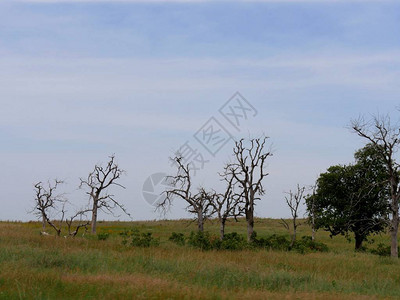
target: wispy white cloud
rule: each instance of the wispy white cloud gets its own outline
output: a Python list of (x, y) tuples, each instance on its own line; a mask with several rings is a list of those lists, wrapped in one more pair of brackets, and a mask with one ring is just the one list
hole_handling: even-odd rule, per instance
[(349, 85), (366, 89), (399, 90), (399, 68), (395, 67), (400, 65), (400, 51), (365, 54), (313, 54), (307, 55), (289, 54), (261, 59), (220, 59), (188, 58), (164, 59), (160, 58), (148, 59), (122, 59), (62, 58), (51, 58), (9, 57), (0, 59), (0, 71), (3, 100), (13, 95), (28, 96), (32, 99), (45, 95), (67, 98), (78, 96), (85, 97), (86, 102), (96, 102), (105, 97), (124, 98), (152, 91), (153, 94), (166, 92), (211, 91), (226, 87), (245, 86), (249, 88), (275, 90), (310, 87), (321, 85)]
[[(287, 93), (296, 94), (299, 89), (306, 90), (324, 87), (326, 91), (334, 91), (343, 88), (348, 88), (379, 93), (400, 92), (400, 67), (400, 52), (384, 52), (360, 55), (338, 54), (333, 55), (321, 54), (311, 58), (307, 55), (286, 55), (272, 57), (268, 59), (166, 59), (118, 59), (66, 58), (62, 60), (55, 58), (41, 58), (17, 57), (0, 59), (0, 105), (0, 125), (11, 130), (20, 137), (38, 141), (43, 139), (100, 143), (107, 135), (113, 143), (112, 131), (104, 134), (93, 134), (95, 128), (102, 130), (113, 128), (123, 131), (139, 132), (144, 130), (169, 132), (179, 136), (191, 135), (211, 113), (216, 112), (220, 104), (214, 102), (220, 93), (227, 97), (237, 89), (272, 95)], [(300, 96), (286, 97), (287, 104), (306, 100)], [(340, 99), (336, 101), (340, 107), (346, 99)], [(272, 120), (279, 120), (279, 115)], [(43, 129), (47, 133), (43, 137)]]

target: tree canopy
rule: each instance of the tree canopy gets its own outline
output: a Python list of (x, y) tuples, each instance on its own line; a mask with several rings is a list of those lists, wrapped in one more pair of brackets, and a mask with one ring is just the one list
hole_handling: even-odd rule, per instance
[(385, 165), (375, 146), (369, 144), (355, 153), (355, 163), (347, 165), (336, 165), (331, 167), (324, 173), (320, 175), (317, 181), (317, 189), (315, 194), (307, 199), (308, 207), (313, 200), (314, 202), (315, 222), (316, 228), (322, 228), (329, 231), (332, 236), (340, 234), (348, 236), (353, 232), (355, 239), (355, 248), (360, 249), (363, 243), (368, 237), (371, 234), (380, 232), (384, 230), (387, 223), (389, 194), (387, 178), (385, 170)]

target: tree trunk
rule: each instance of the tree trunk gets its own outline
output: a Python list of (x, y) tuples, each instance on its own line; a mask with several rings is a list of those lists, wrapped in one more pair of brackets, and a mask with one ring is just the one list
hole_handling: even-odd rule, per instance
[(198, 213), (198, 231), (203, 232), (204, 230), (204, 224), (203, 213), (202, 209), (199, 209), (197, 213)]
[(362, 247), (363, 242), (364, 238), (360, 235), (356, 233), (355, 234), (355, 249), (356, 251), (361, 249)]
[(293, 247), (295, 243), (297, 234), (297, 230), (295, 225), (294, 224), (292, 239), (290, 247)]
[(46, 227), (46, 222), (47, 224), (46, 217), (43, 213), (42, 216), (42, 230), (45, 231)]
[[(399, 216), (398, 209), (393, 209), (393, 213), (392, 211), (393, 216), (391, 222), (390, 235), (391, 233), (391, 257), (396, 258), (398, 258), (398, 238)], [(396, 204), (395, 206), (397, 207), (398, 205)]]
[(297, 234), (297, 229), (296, 218), (294, 218), (293, 221), (293, 233), (291, 246), (292, 248), (296, 240)]
[(247, 238), (248, 242), (252, 242), (253, 241), (254, 225), (254, 219), (253, 210), (251, 209), (246, 211), (247, 230)]
[(315, 206), (314, 201), (316, 200), (312, 199), (312, 217), (311, 215), (312, 221), (312, 241), (315, 241), (315, 232), (316, 234), (315, 225)]
[(94, 201), (92, 211), (92, 217), (91, 228), (91, 232), (92, 234), (96, 234), (97, 224), (97, 216), (98, 210), (97, 201)]
[(225, 224), (226, 220), (225, 219), (221, 219), (220, 222), (220, 240), (222, 241), (224, 238), (225, 228)]

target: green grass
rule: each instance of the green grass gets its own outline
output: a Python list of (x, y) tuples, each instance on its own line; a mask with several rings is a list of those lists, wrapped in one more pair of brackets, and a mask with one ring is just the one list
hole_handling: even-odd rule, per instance
[[(312, 253), (303, 255), (298, 253), (260, 250), (230, 251), (213, 251), (205, 252), (185, 246), (178, 246), (167, 240), (173, 231), (189, 234), (196, 226), (185, 220), (174, 221), (142, 222), (99, 222), (98, 232), (109, 233), (109, 238), (103, 241), (89, 235), (66, 239), (40, 235), (40, 223), (20, 223), (0, 222), (0, 299), (171, 299), (279, 299), (286, 298), (309, 299), (351, 299), (400, 298), (400, 263), (390, 258), (384, 258), (366, 253), (355, 253), (353, 243), (349, 243), (344, 237), (330, 238), (326, 232), (317, 232), (318, 240), (327, 244), (331, 251), (327, 253)], [(138, 248), (122, 245), (122, 238), (119, 233), (134, 226), (143, 231), (152, 232), (154, 236), (160, 239), (160, 247)], [(255, 223), (258, 236), (287, 233), (277, 220), (259, 219)], [(227, 232), (235, 231), (244, 235), (246, 228), (244, 221), (228, 223)], [(209, 221), (205, 228), (213, 234), (218, 234), (218, 223)], [(372, 248), (379, 242), (389, 244), (389, 236), (375, 236), (375, 244), (365, 246)], [(299, 235), (310, 235), (310, 229), (305, 224), (300, 229)]]

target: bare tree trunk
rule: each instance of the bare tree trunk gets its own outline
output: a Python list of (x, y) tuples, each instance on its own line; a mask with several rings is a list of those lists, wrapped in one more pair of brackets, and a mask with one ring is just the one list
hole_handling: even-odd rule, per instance
[(204, 226), (203, 211), (202, 209), (199, 209), (197, 213), (198, 213), (198, 231), (203, 232), (204, 230)]
[(293, 235), (292, 234), (292, 239), (290, 247), (293, 247), (296, 241), (297, 230), (295, 226), (294, 228)]
[(291, 246), (293, 246), (296, 241), (297, 231), (296, 217), (295, 219), (294, 217), (293, 222), (293, 233), (292, 242)]
[[(395, 210), (393, 210), (393, 216), (392, 218), (390, 231), (391, 237), (391, 257), (396, 258), (398, 258), (398, 236), (399, 218), (399, 214), (397, 209)], [(396, 203), (396, 207), (398, 206)]]
[(225, 219), (220, 219), (220, 240), (222, 241), (224, 239), (225, 231)]
[(92, 214), (91, 231), (92, 234), (96, 234), (97, 224), (97, 216), (98, 210), (97, 201), (94, 201), (93, 205)]
[[(312, 241), (315, 241), (315, 236), (316, 232), (315, 227), (315, 209), (314, 198), (312, 201), (312, 209), (311, 207), (312, 213), (311, 217), (312, 219)], [(315, 195), (315, 192), (314, 193)]]
[(392, 193), (391, 199), (392, 197), (391, 205), (392, 217), (390, 229), (391, 241), (391, 257), (396, 258), (398, 258), (398, 239), (399, 217), (399, 206), (397, 192), (398, 194), (398, 181), (396, 176), (392, 175), (390, 181), (391, 179), (391, 195)]
[(62, 230), (61, 225), (59, 229), (53, 222), (48, 219), (47, 221), (50, 226), (56, 231), (57, 236), (60, 236), (61, 234), (61, 228)]
[(44, 214), (45, 213), (42, 213), (42, 230), (45, 231), (46, 227), (46, 222), (47, 224), (46, 217)]
[(250, 208), (250, 210), (246, 211), (247, 231), (247, 238), (248, 242), (252, 242), (253, 241), (254, 225), (254, 217), (253, 212)]

